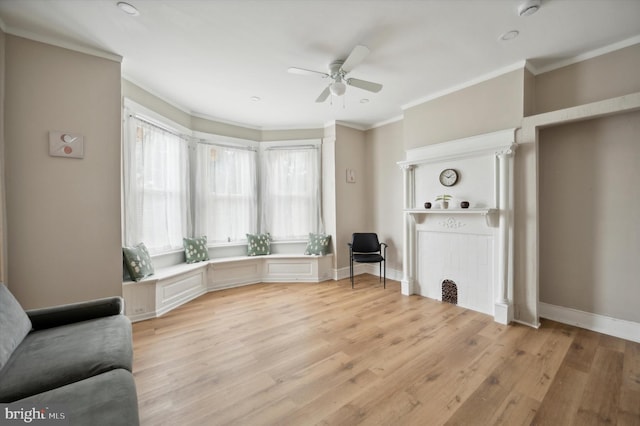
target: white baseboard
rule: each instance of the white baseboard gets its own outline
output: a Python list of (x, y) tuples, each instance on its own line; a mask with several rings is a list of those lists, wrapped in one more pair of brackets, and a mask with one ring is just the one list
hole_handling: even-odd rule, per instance
[(619, 319), (560, 306), (539, 302), (539, 315), (544, 318), (597, 332), (640, 343), (640, 323)]

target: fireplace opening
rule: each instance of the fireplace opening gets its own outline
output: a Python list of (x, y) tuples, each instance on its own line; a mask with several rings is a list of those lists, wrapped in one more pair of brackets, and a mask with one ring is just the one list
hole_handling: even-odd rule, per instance
[(457, 290), (457, 286), (454, 281), (446, 279), (442, 283), (442, 301), (456, 305), (458, 300)]

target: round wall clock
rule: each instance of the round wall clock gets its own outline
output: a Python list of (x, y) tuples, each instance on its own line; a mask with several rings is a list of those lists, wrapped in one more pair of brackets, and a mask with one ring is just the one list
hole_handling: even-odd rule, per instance
[(454, 169), (445, 169), (440, 173), (439, 180), (442, 185), (449, 187), (455, 185), (457, 182), (459, 177), (458, 172)]

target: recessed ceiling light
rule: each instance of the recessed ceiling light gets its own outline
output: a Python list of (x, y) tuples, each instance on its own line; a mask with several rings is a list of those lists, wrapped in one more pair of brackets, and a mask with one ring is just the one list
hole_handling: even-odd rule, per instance
[(136, 7), (128, 3), (124, 2), (118, 2), (117, 5), (120, 9), (129, 15), (134, 16), (138, 16), (141, 14), (140, 13)]
[(255, 102), (257, 102), (261, 100), (261, 98), (257, 96), (252, 96), (250, 99)]
[(519, 31), (515, 30), (511, 30), (502, 34), (499, 38), (499, 40), (503, 41), (507, 41), (515, 39), (519, 35)]
[(362, 98), (360, 101), (360, 103), (364, 104), (369, 102), (369, 99), (365, 98)]

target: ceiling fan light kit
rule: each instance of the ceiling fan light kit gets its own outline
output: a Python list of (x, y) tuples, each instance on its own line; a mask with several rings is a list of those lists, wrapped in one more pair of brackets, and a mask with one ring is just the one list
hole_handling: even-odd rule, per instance
[(331, 63), (328, 68), (328, 73), (310, 70), (294, 67), (288, 69), (288, 73), (303, 75), (314, 75), (333, 80), (321, 93), (315, 101), (319, 103), (323, 102), (331, 95), (339, 97), (344, 95), (346, 92), (347, 85), (352, 86), (375, 93), (379, 92), (383, 88), (382, 84), (372, 82), (353, 78), (346, 78), (346, 75), (356, 66), (362, 62), (369, 53), (369, 49), (361, 45), (356, 45), (345, 61), (337, 60)]
[(541, 0), (524, 0), (518, 8), (518, 12), (519, 16), (529, 16), (537, 12), (541, 6)]
[(330, 84), (329, 89), (332, 95), (337, 96), (343, 96), (346, 91), (346, 85), (341, 81), (337, 81), (335, 82)]

